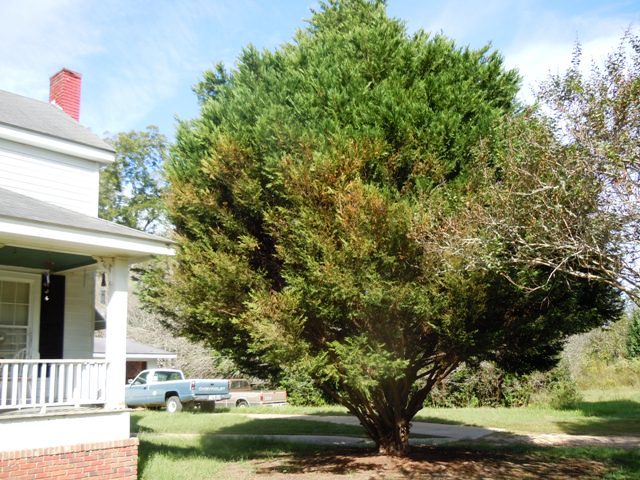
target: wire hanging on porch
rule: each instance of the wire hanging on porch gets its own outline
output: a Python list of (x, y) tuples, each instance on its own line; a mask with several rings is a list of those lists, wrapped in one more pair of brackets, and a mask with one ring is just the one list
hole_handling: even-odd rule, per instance
[(45, 266), (47, 269), (43, 277), (43, 298), (46, 303), (50, 300), (51, 271), (54, 265), (54, 261), (48, 260), (50, 261), (45, 262)]

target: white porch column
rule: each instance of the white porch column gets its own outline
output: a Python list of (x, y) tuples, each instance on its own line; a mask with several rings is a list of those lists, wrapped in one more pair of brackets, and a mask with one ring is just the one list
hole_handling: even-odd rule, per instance
[(129, 268), (128, 260), (119, 258), (114, 258), (109, 277), (109, 292), (106, 316), (105, 358), (108, 363), (106, 390), (106, 408), (125, 408), (126, 343), (127, 331), (127, 303)]

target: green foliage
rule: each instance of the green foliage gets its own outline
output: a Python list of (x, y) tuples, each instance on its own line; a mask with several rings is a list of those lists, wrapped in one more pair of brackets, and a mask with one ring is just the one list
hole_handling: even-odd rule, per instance
[(292, 367), (284, 366), (279, 384), (279, 388), (287, 390), (288, 404), (295, 406), (322, 406), (327, 404), (327, 398), (319, 388), (310, 373), (298, 364), (294, 364)]
[(627, 345), (631, 318), (627, 313), (618, 320), (597, 328), (589, 332), (586, 342), (584, 354), (587, 360), (598, 361), (606, 363), (612, 363), (627, 357)]
[[(439, 236), (439, 228), (454, 223), (483, 186), (476, 172), (496, 167), (490, 155), (502, 148), (502, 117), (515, 114), (518, 75), (503, 68), (501, 57), (488, 49), (459, 48), (443, 35), (407, 34), (403, 23), (387, 18), (383, 2), (361, 0), (327, 1), (294, 40), (274, 52), (245, 48), (232, 72), (217, 67), (196, 89), (201, 105), (201, 118), (181, 124), (174, 152), (167, 166), (169, 211), (181, 248), (167, 268), (147, 271), (144, 299), (178, 325), (184, 334), (206, 341), (224, 354), (231, 355), (241, 368), (259, 377), (276, 377), (297, 365), (311, 373), (327, 395), (357, 415), (367, 432), (385, 451), (406, 452), (405, 426), (421, 407), (429, 390), (465, 359), (494, 360), (509, 370), (524, 371), (553, 365), (563, 335), (585, 330), (618, 312), (619, 305), (613, 289), (560, 274), (548, 280), (549, 269), (542, 267), (475, 268), (465, 252), (447, 257), (430, 255), (422, 240)], [(488, 146), (489, 159), (478, 155), (480, 144)], [(441, 269), (445, 261), (460, 268)]]
[(581, 399), (576, 383), (572, 378), (566, 365), (562, 364), (546, 372), (534, 372), (527, 374), (516, 374), (510, 373), (491, 362), (483, 362), (478, 365), (461, 365), (446, 379), (431, 391), (425, 406), (444, 407), (523, 407), (533, 403), (539, 405), (547, 405), (557, 409), (573, 408)]
[(628, 358), (635, 358), (640, 357), (640, 309), (634, 309), (630, 316), (630, 319), (628, 323), (628, 327), (626, 347)]
[(560, 365), (549, 372), (545, 379), (544, 386), (544, 390), (546, 394), (548, 405), (555, 409), (570, 409), (575, 408), (578, 403), (583, 400), (579, 392), (576, 383), (572, 378), (566, 365), (561, 363)]
[(528, 375), (518, 375), (508, 373), (491, 362), (483, 362), (477, 366), (463, 365), (459, 367), (439, 385), (430, 392), (426, 405), (437, 407), (494, 407), (498, 406), (517, 407), (528, 405), (533, 392), (533, 388)]
[(164, 184), (162, 177), (162, 169), (168, 155), (168, 142), (165, 136), (160, 134), (156, 126), (150, 126), (144, 131), (133, 131), (121, 133), (107, 140), (113, 145), (116, 152), (116, 160), (101, 171), (100, 180), (99, 217), (133, 228), (153, 233), (163, 229), (165, 225), (164, 205), (162, 195)]
[(570, 367), (573, 376), (581, 389), (591, 389), (595, 388), (608, 389), (618, 387), (640, 387), (640, 358), (630, 356), (629, 345), (631, 338), (632, 324), (637, 314), (635, 310), (625, 313), (620, 320), (595, 329), (585, 334), (570, 339), (563, 354), (563, 358)]

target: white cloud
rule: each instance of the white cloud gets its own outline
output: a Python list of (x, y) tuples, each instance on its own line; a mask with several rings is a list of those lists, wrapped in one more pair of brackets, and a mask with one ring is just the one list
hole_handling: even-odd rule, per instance
[(455, 0), (440, 2), (437, 6), (432, 2), (423, 2), (417, 7), (412, 3), (390, 0), (389, 9), (393, 15), (406, 19), (410, 32), (422, 28), (427, 31), (443, 33), (461, 45), (470, 44), (474, 49), (491, 41), (494, 47), (503, 53), (508, 68), (517, 68), (523, 77), (522, 100), (529, 101), (533, 98), (531, 89), (551, 73), (559, 73), (569, 67), (576, 40), (581, 43), (583, 51), (583, 66), (589, 66), (592, 60), (599, 61), (615, 48), (626, 29), (640, 23), (640, 9), (630, 10), (628, 2), (616, 2), (578, 5), (527, 0)]
[(86, 0), (1, 0), (0, 8), (0, 88), (44, 101), (48, 100), (48, 78), (63, 66), (83, 73), (81, 122), (90, 127), (99, 135), (139, 127), (139, 123), (161, 102), (183, 86), (181, 81), (185, 74), (195, 77), (195, 64), (201, 72), (201, 62), (197, 61), (199, 44), (193, 24), (203, 18), (208, 18), (214, 23), (222, 23), (228, 9), (223, 2), (208, 2), (201, 0), (182, 2), (132, 2), (125, 0), (90, 1)]
[(81, 62), (83, 58), (101, 51), (100, 35), (85, 18), (85, 4), (80, 0), (3, 0), (0, 5), (0, 88), (27, 96), (44, 100), (48, 100), (48, 78), (62, 66), (75, 69)]
[(580, 43), (582, 51), (582, 68), (586, 70), (594, 63), (600, 64), (619, 43), (625, 31), (632, 26), (630, 19), (615, 16), (579, 15), (571, 17), (561, 17), (549, 11), (531, 16), (527, 28), (520, 29), (514, 40), (505, 50), (505, 63), (510, 68), (517, 68), (523, 77), (523, 84), (520, 96), (524, 101), (531, 101), (536, 87), (551, 74), (557, 74), (566, 70), (570, 65), (576, 42)]
[[(508, 68), (517, 68), (523, 78), (520, 99), (530, 103), (534, 97), (534, 93), (537, 86), (551, 75), (562, 73), (570, 67), (573, 53), (575, 46), (575, 42), (565, 42), (549, 40), (523, 45), (520, 49), (506, 55), (505, 63)], [(581, 41), (582, 57), (581, 67), (586, 71), (592, 63), (600, 64), (606, 57), (618, 44), (624, 31), (618, 33), (591, 39), (587, 41)]]

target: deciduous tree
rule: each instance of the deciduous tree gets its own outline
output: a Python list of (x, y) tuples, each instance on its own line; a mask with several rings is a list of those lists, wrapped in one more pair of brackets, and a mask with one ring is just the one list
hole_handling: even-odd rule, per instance
[(122, 132), (108, 139), (116, 151), (116, 160), (101, 171), (100, 182), (99, 216), (108, 220), (151, 233), (155, 233), (166, 228), (162, 194), (164, 182), (162, 178), (162, 169), (168, 154), (169, 145), (166, 137), (160, 133), (154, 125), (143, 131)]
[(640, 38), (628, 31), (614, 51), (607, 56), (602, 65), (593, 64), (587, 74), (581, 63), (581, 48), (577, 46), (571, 68), (565, 73), (553, 76), (541, 86), (538, 98), (540, 108), (504, 123), (506, 141), (494, 155), (486, 145), (480, 151), (491, 163), (483, 162), (483, 195), (476, 196), (466, 215), (438, 243), (426, 242), (433, 253), (474, 248), (490, 254), (473, 256), (481, 265), (507, 264), (547, 269), (548, 273), (534, 289), (560, 274), (605, 283), (625, 293), (636, 303), (640, 300), (640, 104)]

